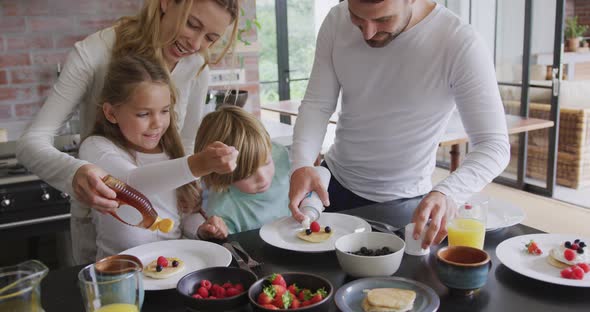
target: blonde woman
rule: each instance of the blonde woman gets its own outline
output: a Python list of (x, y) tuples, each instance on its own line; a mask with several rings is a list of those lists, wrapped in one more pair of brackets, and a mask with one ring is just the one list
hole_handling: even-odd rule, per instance
[(219, 216), (226, 223), (229, 234), (259, 228), (264, 224), (278, 218), (291, 215), (288, 206), (289, 175), (290, 167), (288, 153), (285, 147), (271, 142), (270, 138), (260, 121), (256, 119), (253, 115), (238, 107), (232, 106), (224, 106), (216, 111), (209, 114), (204, 118), (197, 134), (198, 139), (195, 148), (196, 154), (206, 150), (208, 145), (214, 142), (222, 142), (227, 145), (236, 147), (240, 151), (237, 161), (236, 169), (231, 173), (222, 174), (214, 173), (203, 177), (202, 181), (210, 190), (206, 208), (207, 214)]
[(218, 156), (216, 152), (218, 147), (228, 147), (220, 142), (212, 142), (200, 153), (184, 157), (183, 147), (176, 126), (176, 118), (172, 113), (176, 100), (167, 71), (157, 62), (140, 56), (123, 56), (113, 58), (109, 67), (100, 101), (103, 104), (98, 107), (95, 127), (90, 136), (85, 139), (80, 147), (79, 154), (80, 158), (94, 163), (147, 196), (160, 217), (175, 220), (173, 229), (167, 233), (128, 226), (108, 214), (93, 212), (93, 219), (96, 229), (97, 260), (139, 245), (155, 241), (185, 237), (208, 239), (224, 239), (227, 235), (227, 230), (221, 219), (213, 216), (206, 220), (203, 215), (199, 214), (200, 206), (181, 206), (177, 203), (193, 201), (198, 198), (191, 183), (199, 177), (215, 172), (221, 174), (230, 173), (236, 166), (236, 156)]
[[(89, 216), (91, 207), (103, 212), (116, 209), (115, 194), (102, 183), (101, 178), (108, 173), (96, 165), (72, 157), (55, 149), (52, 144), (53, 137), (66, 120), (79, 108), (80, 120), (80, 134), (84, 139), (89, 133), (95, 120), (96, 108), (110, 58), (127, 54), (153, 57), (166, 65), (177, 94), (177, 101), (174, 113), (178, 116), (177, 124), (185, 151), (193, 152), (194, 136), (202, 117), (207, 88), (208, 70), (207, 49), (217, 41), (232, 24), (232, 41), (235, 36), (239, 9), (237, 0), (147, 0), (141, 11), (135, 16), (122, 18), (113, 26), (98, 32), (77, 43), (70, 54), (58, 80), (36, 118), (21, 138), (17, 147), (17, 158), (29, 169), (53, 186), (73, 195), (71, 227), (75, 263), (81, 263), (94, 260), (94, 235)], [(229, 148), (220, 148), (219, 153), (233, 153)]]

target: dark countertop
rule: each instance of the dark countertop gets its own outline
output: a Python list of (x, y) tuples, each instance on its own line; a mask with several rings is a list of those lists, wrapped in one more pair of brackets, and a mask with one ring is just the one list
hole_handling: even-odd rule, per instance
[[(495, 254), (495, 248), (499, 243), (508, 238), (521, 235), (541, 232), (535, 229), (522, 225), (515, 226), (486, 234), (484, 249), (491, 255), (493, 264), (487, 283), (478, 294), (470, 298), (451, 296), (445, 286), (440, 283), (434, 270), (435, 253), (439, 246), (433, 247), (429, 256), (419, 257), (405, 255), (399, 270), (393, 275), (419, 281), (433, 288), (440, 297), (441, 303), (439, 311), (524, 311), (590, 311), (590, 288), (569, 287), (546, 283), (529, 278), (512, 271), (500, 263)], [(330, 280), (336, 289), (353, 279), (341, 271), (334, 252), (308, 254), (279, 249), (263, 242), (258, 235), (258, 229), (229, 236), (229, 240), (239, 241), (252, 257), (263, 262), (268, 273), (274, 272), (301, 271), (318, 274)], [(82, 266), (78, 266), (50, 272), (42, 284), (42, 302), (46, 312), (61, 311), (83, 311), (81, 295), (77, 285), (77, 274)], [(397, 226), (401, 226), (408, 222), (408, 216), (399, 216), (391, 203), (383, 203), (346, 211), (345, 213), (382, 221)], [(180, 297), (172, 290), (165, 291), (147, 291), (142, 311), (188, 311), (182, 304)], [(337, 311), (336, 304), (332, 304), (330, 311)]]

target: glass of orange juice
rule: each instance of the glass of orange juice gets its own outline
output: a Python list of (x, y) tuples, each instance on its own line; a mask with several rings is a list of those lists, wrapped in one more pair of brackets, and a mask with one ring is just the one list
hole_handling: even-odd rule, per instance
[(81, 270), (78, 275), (79, 284), (85, 306), (87, 312), (139, 312), (142, 304), (144, 295), (143, 282), (141, 274), (142, 269), (141, 264), (129, 259), (114, 258), (112, 259), (107, 258), (94, 264), (90, 264)]
[(467, 202), (459, 207), (456, 215), (447, 223), (448, 237), (448, 242), (449, 246), (466, 246), (483, 249), (485, 237), (488, 200), (483, 200), (480, 198), (475, 201)]

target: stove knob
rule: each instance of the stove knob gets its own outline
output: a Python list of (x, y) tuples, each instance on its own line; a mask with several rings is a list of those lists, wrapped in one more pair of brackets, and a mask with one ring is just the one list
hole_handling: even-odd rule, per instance
[(66, 199), (68, 199), (70, 196), (68, 193), (62, 192), (60, 194), (61, 198)]
[(48, 201), (50, 198), (50, 194), (46, 192), (44, 192), (41, 196), (41, 200), (44, 201)]
[(11, 205), (12, 203), (12, 201), (11, 200), (7, 198), (3, 198), (0, 202), (0, 206), (4, 208), (5, 208)]

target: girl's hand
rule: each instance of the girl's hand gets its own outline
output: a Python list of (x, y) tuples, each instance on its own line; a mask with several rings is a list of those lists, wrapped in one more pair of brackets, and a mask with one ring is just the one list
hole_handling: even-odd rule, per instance
[(118, 207), (118, 203), (115, 199), (117, 194), (107, 186), (102, 180), (102, 178), (109, 174), (97, 166), (92, 164), (87, 164), (79, 168), (76, 172), (73, 179), (72, 184), (76, 199), (85, 204), (97, 210), (102, 213), (113, 212)]
[(204, 150), (196, 154), (189, 158), (189, 165), (194, 176), (199, 177), (212, 173), (225, 174), (232, 172), (236, 169), (237, 163), (238, 151), (232, 146), (228, 146), (222, 142), (216, 141), (207, 146)]
[(216, 216), (212, 216), (207, 219), (207, 221), (199, 226), (197, 233), (200, 238), (205, 240), (216, 239), (221, 240), (227, 238), (228, 234), (228, 230), (226, 225), (224, 221), (220, 218)]

